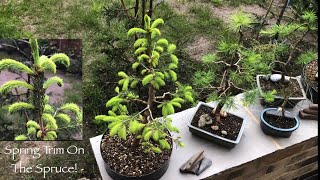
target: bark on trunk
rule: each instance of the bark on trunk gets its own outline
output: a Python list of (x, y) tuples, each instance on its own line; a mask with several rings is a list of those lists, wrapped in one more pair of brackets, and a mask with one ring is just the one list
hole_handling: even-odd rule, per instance
[(141, 16), (142, 22), (142, 28), (144, 28), (145, 24), (144, 20), (146, 5), (146, 0), (142, 0), (142, 10), (141, 13), (142, 11), (141, 15), (142, 17)]
[(153, 9), (153, 0), (150, 0), (149, 9), (149, 10), (148, 14), (150, 18), (152, 17)]

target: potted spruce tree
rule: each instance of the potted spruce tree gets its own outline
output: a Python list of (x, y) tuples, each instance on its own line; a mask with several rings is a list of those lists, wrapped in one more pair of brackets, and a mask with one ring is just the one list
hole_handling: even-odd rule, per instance
[[(257, 75), (256, 79), (257, 81), (258, 88), (261, 94), (275, 89), (278, 93), (281, 88), (282, 84), (287, 83), (292, 84), (292, 88), (293, 92), (286, 102), (285, 107), (293, 107), (300, 101), (306, 99), (306, 94), (301, 83), (300, 78), (295, 77), (291, 77), (288, 73), (285, 73), (286, 69), (290, 68), (294, 59), (299, 62), (299, 54), (302, 55), (306, 52), (298, 52), (302, 50), (300, 50), (299, 46), (303, 39), (308, 33), (317, 29), (316, 21), (317, 17), (315, 13), (311, 11), (305, 11), (297, 21), (285, 24), (276, 24), (271, 26), (271, 27), (259, 32), (262, 36), (266, 36), (273, 37), (277, 36), (277, 39), (271, 39), (270, 44), (264, 44), (260, 45), (261, 50), (263, 48), (266, 54), (271, 54), (273, 55), (270, 59), (266, 59), (273, 74), (265, 75)], [(276, 94), (275, 99), (272, 103), (264, 101), (263, 97), (261, 99), (263, 105), (272, 106), (274, 107), (281, 106), (284, 101), (284, 97), (280, 96), (280, 94)]]
[(230, 26), (232, 30), (238, 34), (238, 39), (234, 41), (223, 40), (218, 44), (217, 53), (209, 54), (205, 55), (202, 59), (207, 68), (195, 73), (193, 80), (195, 87), (201, 89), (201, 91), (207, 91), (212, 92), (207, 95), (206, 101), (215, 101), (215, 105), (212, 106), (202, 102), (198, 104), (195, 112), (188, 125), (190, 131), (194, 134), (214, 142), (230, 148), (238, 144), (244, 130), (245, 119), (234, 114), (230, 110), (236, 107), (235, 104), (234, 96), (245, 91), (243, 101), (248, 104), (254, 102), (256, 91), (254, 90), (250, 91), (252, 86), (250, 86), (255, 84), (254, 77), (256, 72), (264, 68), (259, 66), (260, 54), (256, 54), (253, 49), (246, 48), (243, 46), (244, 36), (244, 30), (250, 27), (253, 21), (252, 17), (248, 14), (239, 11), (231, 16)]
[[(150, 17), (145, 14), (144, 21), (144, 29), (140, 28), (133, 28), (128, 31), (128, 37), (135, 34), (140, 36), (134, 43), (136, 60), (132, 65), (132, 69), (136, 71), (136, 74), (130, 75), (122, 71), (117, 74), (121, 78), (118, 83), (121, 86), (114, 89), (117, 95), (107, 101), (106, 107), (109, 108), (108, 115), (99, 115), (94, 118), (97, 123), (108, 123), (108, 127), (101, 140), (101, 153), (105, 163), (105, 167), (109, 175), (115, 179), (158, 179), (167, 171), (174, 141), (179, 146), (184, 146), (179, 137), (174, 137), (171, 133), (180, 131), (171, 124), (172, 120), (168, 115), (173, 114), (176, 107), (180, 107), (186, 101), (193, 102), (191, 86), (183, 85), (177, 82), (177, 75), (175, 71), (178, 66), (178, 59), (174, 53), (176, 46), (170, 43), (165, 39), (161, 37), (161, 33), (157, 26), (165, 22), (161, 19), (157, 19), (151, 23)], [(167, 83), (176, 84), (176, 92), (166, 92), (161, 95), (157, 95), (159, 92)], [(137, 93), (141, 88), (149, 93), (147, 97), (140, 97)], [(155, 108), (161, 109), (162, 117), (154, 117)], [(129, 108), (133, 110), (129, 113)]]
[(62, 53), (58, 53), (48, 57), (44, 55), (40, 56), (38, 43), (36, 39), (30, 39), (29, 42), (32, 52), (33, 63), (30, 67), (18, 61), (10, 59), (4, 59), (0, 60), (0, 71), (7, 69), (16, 71), (20, 71), (30, 76), (30, 82), (15, 80), (11, 80), (3, 84), (0, 88), (0, 95), (2, 96), (9, 93), (15, 88), (19, 87), (27, 89), (29, 92), (30, 96), (23, 100), (14, 103), (9, 106), (8, 110), (10, 113), (23, 112), (26, 118), (26, 127), (27, 129), (26, 134), (22, 134), (15, 137), (15, 140), (54, 140), (58, 138), (60, 129), (80, 126), (82, 122), (82, 114), (80, 109), (75, 103), (68, 103), (64, 104), (60, 107), (55, 107), (49, 104), (49, 96), (45, 94), (46, 91), (51, 85), (56, 84), (61, 87), (63, 84), (63, 79), (57, 76), (54, 76), (47, 79), (44, 72), (49, 71), (54, 74), (56, 73), (56, 63), (60, 63), (67, 67), (71, 64), (68, 56)]

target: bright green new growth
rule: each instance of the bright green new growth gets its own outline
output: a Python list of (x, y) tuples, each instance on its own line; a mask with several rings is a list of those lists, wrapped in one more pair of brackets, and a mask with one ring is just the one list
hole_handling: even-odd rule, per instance
[(46, 89), (51, 86), (51, 85), (56, 84), (61, 87), (62, 85), (63, 87), (63, 79), (59, 78), (61, 77), (54, 76), (56, 77), (52, 77), (47, 80), (43, 85), (43, 88)]
[(0, 61), (0, 71), (5, 70), (3, 69), (8, 69), (20, 71), (24, 72), (28, 74), (34, 74), (34, 72), (28, 67), (22, 63), (19, 62), (14, 60), (8, 59), (4, 59)]
[(16, 112), (22, 110), (26, 110), (35, 109), (35, 108), (32, 104), (24, 102), (17, 102), (15, 103), (10, 105), (9, 108), (9, 112), (11, 113)]
[[(95, 122), (107, 122), (109, 131), (111, 137), (117, 136), (126, 141), (129, 134), (134, 135), (133, 146), (141, 145), (145, 148), (145, 152), (150, 152), (161, 153), (163, 149), (170, 149), (171, 147), (167, 139), (171, 138), (180, 146), (185, 145), (177, 138), (175, 139), (167, 133), (180, 131), (172, 125), (172, 120), (167, 116), (174, 113), (176, 108), (181, 108), (182, 104), (188, 102), (193, 102), (192, 86), (182, 85), (177, 82), (177, 74), (175, 71), (178, 67), (179, 62), (177, 57), (174, 53), (176, 45), (169, 43), (167, 39), (161, 38), (161, 32), (157, 27), (165, 22), (161, 19), (156, 19), (152, 24), (149, 15), (144, 16), (145, 25), (144, 29), (140, 28), (133, 28), (128, 31), (128, 38), (135, 34), (140, 35), (133, 45), (135, 49), (134, 55), (138, 58), (132, 65), (132, 69), (137, 71), (136, 75), (129, 75), (122, 71), (117, 74), (121, 78), (118, 83), (120, 87), (116, 87), (115, 91), (118, 95), (112, 98), (106, 103), (106, 107), (110, 108), (108, 115), (99, 115), (95, 117)], [(159, 96), (156, 95), (157, 91), (167, 84), (167, 82), (172, 82), (176, 84), (176, 92), (167, 92)], [(141, 103), (145, 108), (139, 112), (134, 113), (130, 116), (127, 107), (131, 103)], [(135, 89), (142, 86), (148, 89), (148, 99), (141, 99), (136, 93)], [(152, 114), (154, 108), (160, 108), (164, 118), (154, 118)]]
[[(17, 80), (8, 81), (0, 87), (0, 94), (3, 95), (11, 92), (15, 88), (24, 88), (30, 91), (30, 96), (28, 99), (29, 102), (15, 102), (9, 106), (9, 112), (12, 113), (19, 111), (25, 111), (26, 118), (30, 118), (30, 113), (33, 120), (27, 119), (27, 135), (19, 135), (14, 140), (40, 139), (41, 140), (54, 140), (57, 138), (58, 124), (57, 120), (62, 122), (67, 126), (78, 126), (82, 121), (82, 113), (79, 107), (73, 103), (68, 103), (63, 105), (59, 108), (55, 108), (49, 105), (49, 96), (45, 95), (45, 90), (54, 84), (56, 84), (61, 87), (63, 84), (63, 79), (56, 76), (49, 78), (45, 81), (44, 72), (49, 71), (56, 73), (56, 63), (60, 63), (68, 67), (70, 64), (70, 60), (68, 56), (62, 53), (54, 54), (49, 58), (46, 56), (39, 56), (39, 49), (37, 39), (30, 39), (29, 43), (31, 47), (34, 63), (32, 67), (29, 67), (20, 62), (9, 59), (4, 59), (0, 61), (0, 71), (6, 69), (21, 71), (30, 75), (31, 82), (29, 83)], [(71, 121), (74, 117), (76, 121)]]
[(0, 94), (6, 94), (12, 91), (12, 89), (16, 88), (21, 87), (31, 90), (33, 90), (33, 86), (32, 85), (22, 81), (16, 80), (11, 80), (13, 81), (9, 81), (3, 84), (0, 88)]

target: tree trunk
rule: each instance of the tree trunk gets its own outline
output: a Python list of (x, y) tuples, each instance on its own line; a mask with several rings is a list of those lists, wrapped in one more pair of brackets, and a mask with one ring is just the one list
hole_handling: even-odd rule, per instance
[(270, 4), (266, 13), (265, 16), (264, 16), (259, 28), (257, 32), (256, 40), (257, 39), (259, 38), (259, 33), (261, 30), (263, 26), (266, 21), (267, 17), (271, 10), (271, 8), (273, 4), (274, 0), (271, 0)]
[(34, 120), (38, 121), (40, 128), (41, 131), (44, 131), (44, 127), (42, 117), (43, 112), (44, 108), (44, 102), (45, 92), (43, 88), (44, 77), (44, 73), (42, 72), (37, 72), (37, 74), (33, 76), (32, 75), (32, 80), (34, 88), (34, 89), (32, 92), (31, 100), (33, 105), (35, 106)]
[(139, 0), (136, 0), (135, 5), (135, 9), (134, 7), (135, 11), (134, 17), (137, 18), (139, 7)]
[(146, 7), (146, 0), (142, 0), (142, 12), (141, 10), (142, 13), (141, 14), (142, 18), (141, 16), (142, 22), (142, 28), (144, 28), (145, 24), (144, 19)]
[(223, 104), (222, 103), (218, 103), (214, 110), (215, 119), (216, 121), (215, 122), (215, 126), (219, 126), (218, 125), (221, 121), (221, 117), (220, 113), (223, 106)]
[[(277, 17), (276, 25), (280, 25), (280, 23), (283, 17), (285, 11), (288, 5), (289, 1), (290, 0), (285, 0), (285, 1), (281, 10), (278, 19)], [(279, 36), (279, 35), (280, 34), (276, 33), (273, 39), (276, 40), (278, 40)]]
[(152, 17), (153, 9), (153, 0), (150, 0), (149, 9), (149, 10), (148, 14), (150, 18)]
[(121, 0), (122, 5), (124, 10), (125, 11), (128, 18), (129, 20), (130, 18), (130, 14), (129, 16), (128, 9), (127, 10), (126, 6), (124, 2), (124, 0)]

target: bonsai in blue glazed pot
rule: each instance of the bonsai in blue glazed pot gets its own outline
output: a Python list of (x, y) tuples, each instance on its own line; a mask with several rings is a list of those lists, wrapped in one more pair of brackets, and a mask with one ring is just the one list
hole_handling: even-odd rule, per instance
[(260, 117), (261, 120), (260, 125), (263, 132), (267, 135), (275, 136), (280, 137), (290, 137), (293, 131), (294, 131), (298, 128), (300, 124), (299, 119), (295, 116), (293, 116), (291, 112), (285, 110), (280, 108), (266, 108), (261, 112)]

